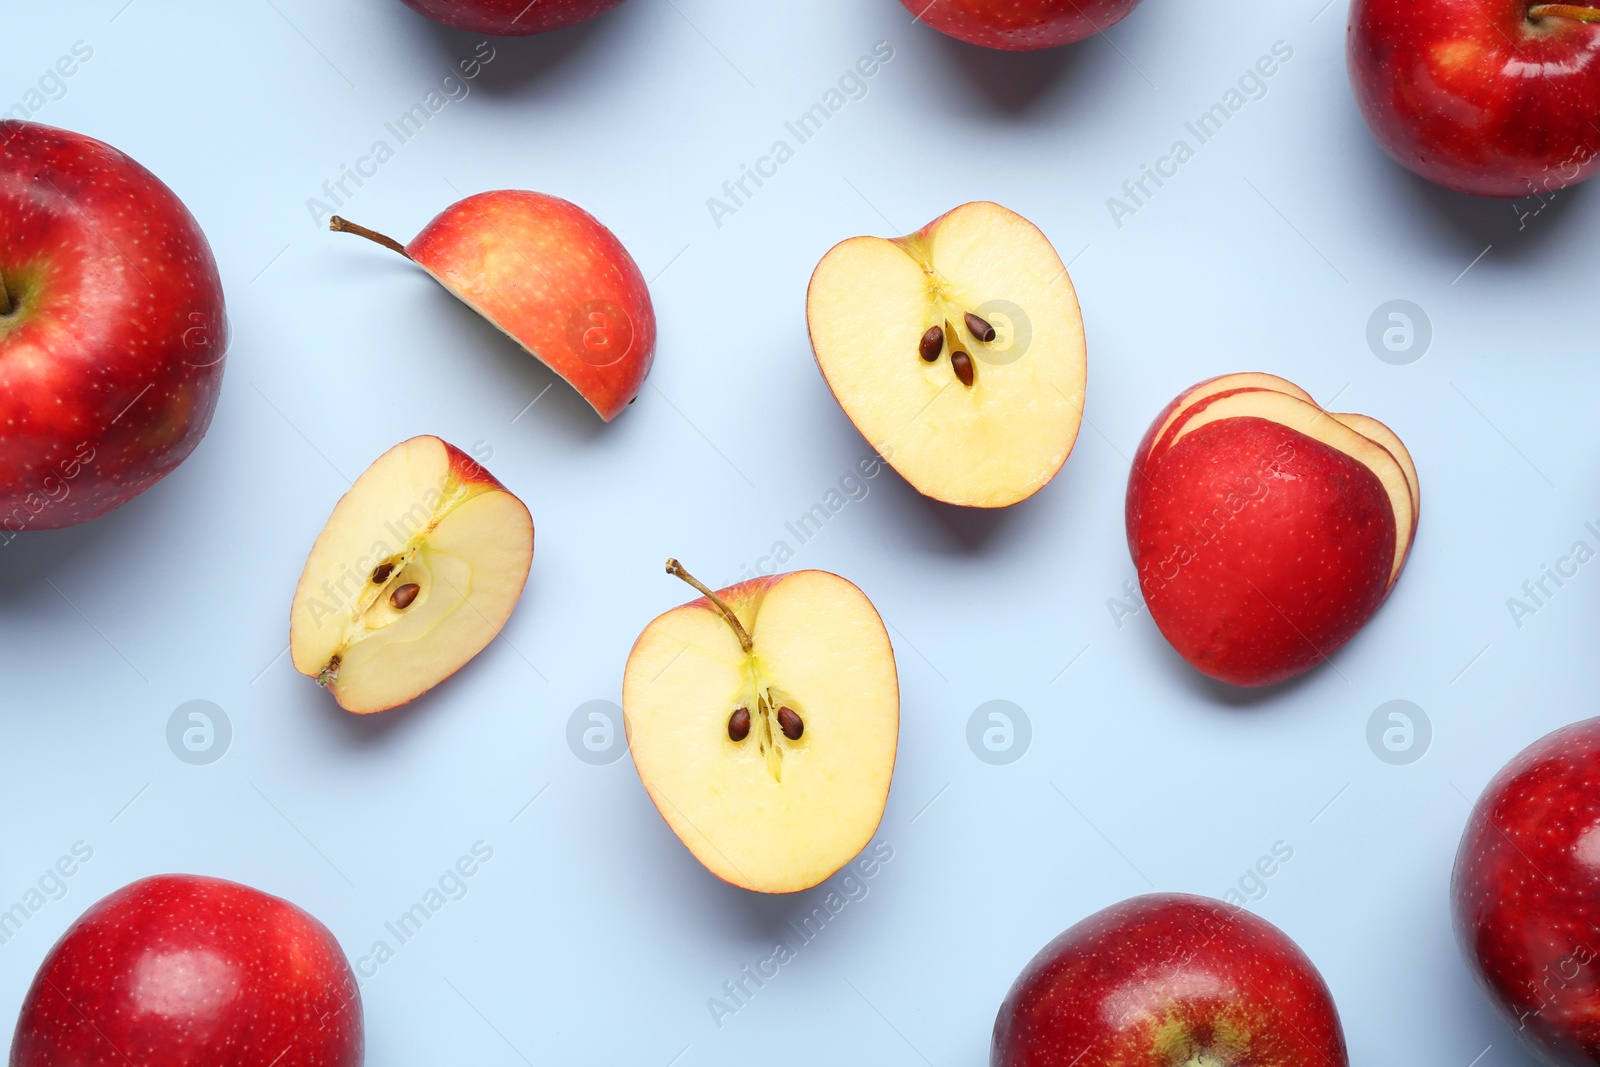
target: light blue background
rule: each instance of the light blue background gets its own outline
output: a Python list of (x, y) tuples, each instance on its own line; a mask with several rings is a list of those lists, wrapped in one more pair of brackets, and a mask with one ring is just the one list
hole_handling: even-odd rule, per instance
[[(396, 256), (316, 229), (306, 205), (482, 39), (434, 27), (393, 0), (98, 0), (9, 6), (0, 35), (0, 109), (10, 108), (80, 39), (95, 55), (34, 118), (104, 138), (150, 166), (189, 204), (212, 240), (226, 285), (235, 341), (213, 430), (182, 470), (110, 518), (0, 548), (5, 720), (0, 908), (81, 839), (95, 858), (0, 951), (0, 1015), (13, 1012), (45, 950), (84, 907), (132, 878), (172, 869), (231, 877), (291, 898), (326, 921), (356, 960), (478, 840), (495, 856), (364, 988), (371, 1063), (981, 1064), (997, 1005), (1018, 970), (1049, 937), (1096, 909), (1153, 887), (1222, 895), (1279, 841), (1295, 851), (1252, 908), (1289, 931), (1318, 964), (1338, 998), (1355, 1062), (1528, 1064), (1471, 984), (1450, 936), (1446, 881), (1470, 801), (1504, 760), (1552, 727), (1592, 714), (1600, 575), (1591, 564), (1518, 629), (1505, 602), (1599, 520), (1591, 282), (1600, 201), (1582, 189), (1539, 205), (1471, 201), (1425, 186), (1380, 155), (1359, 119), (1343, 72), (1344, 4), (1319, 0), (1150, 0), (1105, 38), (1043, 55), (985, 54), (916, 25), (894, 0), (633, 0), (593, 25), (543, 39), (498, 41), (489, 69), (340, 210), (405, 239), (459, 194), (518, 186), (573, 198), (614, 229), (651, 279), (662, 339), (640, 402), (606, 427), (573, 392)], [(832, 569), (862, 585), (892, 627), (904, 691), (900, 759), (880, 838), (895, 850), (869, 890), (720, 1030), (705, 1003), (821, 897), (759, 898), (720, 884), (661, 823), (626, 759), (596, 768), (568, 750), (567, 717), (587, 700), (616, 700), (629, 645), (651, 617), (687, 598), (660, 566), (673, 553), (710, 580), (732, 580), (869, 452), (821, 383), (804, 332), (808, 272), (833, 242), (856, 233), (898, 234), (977, 197), (1001, 201), (1037, 222), (1071, 263), (1091, 339), (1087, 419), (1075, 455), (1044, 493), (1001, 515), (963, 514), (924, 502), (889, 472), (797, 551), (791, 565)], [(1400, 431), (1420, 465), (1425, 507), (1413, 557), (1390, 602), (1331, 665), (1288, 687), (1248, 697), (1207, 684), (1175, 657), (1143, 613), (1117, 624), (1108, 603), (1133, 576), (1121, 528), (1127, 456), (1161, 405), (1198, 378), (1248, 368), (1283, 373), (1338, 410), (1367, 411)], [(539, 534), (532, 578), (502, 641), (416, 705), (365, 721), (345, 715), (283, 656), (290, 596), (306, 552), (346, 483), (395, 441), (426, 431), (473, 449), (532, 508)], [(1115, 226), (1106, 203), (1280, 40), (1295, 57), (1144, 209)], [(895, 58), (735, 215), (715, 225), (705, 203), (881, 40)], [(1010, 767), (980, 763), (964, 740), (971, 711), (995, 698), (1017, 702), (1033, 721), (1032, 749)], [(1365, 742), (1368, 716), (1389, 699), (1414, 700), (1433, 721), (1432, 749), (1410, 767), (1381, 763)], [(210, 767), (181, 763), (164, 741), (169, 714), (190, 699), (214, 700), (232, 720), (232, 748)], [(1364, 340), (1373, 309), (1400, 297), (1426, 308), (1436, 339), (1420, 363), (1381, 363)]]

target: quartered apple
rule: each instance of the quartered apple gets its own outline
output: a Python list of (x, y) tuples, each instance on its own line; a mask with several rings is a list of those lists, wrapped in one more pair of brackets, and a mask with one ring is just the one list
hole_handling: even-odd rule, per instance
[(896, 665), (887, 632), (873, 605), (855, 585), (835, 574), (811, 570), (752, 580), (714, 593), (670, 559), (667, 570), (695, 587), (704, 597), (655, 618), (639, 637), (628, 659), (623, 686), (624, 723), (635, 766), (650, 797), (672, 830), (709, 871), (731, 884), (763, 893), (791, 893), (814, 887), (838, 871), (870, 841), (883, 816), (897, 753), (899, 701)]
[(1030, 497), (1054, 477), (1072, 450), (1082, 421), (1086, 372), (1086, 346), (1080, 306), (1068, 272), (1046, 237), (1025, 218), (995, 203), (976, 202), (957, 207), (910, 236), (893, 239), (855, 237), (836, 245), (820, 262), (811, 279), (806, 307), (811, 341), (822, 374), (847, 415), (875, 449), (920, 493), (942, 502), (977, 507), (1003, 507)]
[(434, 436), (417, 436), (390, 449), (368, 468), (339, 502), (312, 549), (298, 585), (291, 614), (290, 648), (295, 668), (329, 689), (344, 709), (361, 714), (384, 711), (414, 699), (456, 672), (498, 635), (519, 598), (531, 566), (535, 535), (529, 509), (468, 455)]
[(1349, 640), (1379, 608), (1399, 578), (1418, 529), (1421, 489), (1412, 457), (1393, 430), (1370, 416), (1330, 413), (1317, 406), (1303, 389), (1273, 375), (1250, 373), (1213, 378), (1184, 393), (1159, 414), (1134, 454), (1126, 502), (1127, 536), (1146, 602), (1161, 633), (1192, 666), (1215, 678), (1245, 687), (1272, 684), (1313, 668)]

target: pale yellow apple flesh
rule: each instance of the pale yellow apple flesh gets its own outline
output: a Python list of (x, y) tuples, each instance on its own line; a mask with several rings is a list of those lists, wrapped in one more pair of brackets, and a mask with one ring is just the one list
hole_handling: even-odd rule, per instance
[[(807, 319), (819, 369), (845, 412), (871, 445), (920, 493), (946, 503), (1001, 508), (1029, 497), (1052, 479), (1070, 454), (1081, 425), (1086, 375), (1086, 350), (1081, 309), (1068, 272), (1046, 237), (1025, 218), (994, 203), (976, 202), (956, 208), (913, 235), (895, 240), (857, 236), (834, 247), (815, 268), (807, 296)], [(943, 335), (936, 359), (919, 354), (919, 341), (935, 326)], [(985, 343), (965, 318), (971, 312), (994, 329), (995, 337)]]
[[(715, 594), (741, 622), (750, 650), (711, 599), (700, 599), (668, 612), (649, 623), (629, 655), (623, 685), (624, 722), (634, 764), (647, 791), (670, 828), (712, 873), (732, 884), (764, 893), (791, 893), (814, 887), (838, 871), (872, 839), (884, 812), (896, 757), (899, 720), (898, 682), (893, 652), (883, 623), (867, 597), (854, 584), (829, 572), (803, 571), (739, 585)], [(730, 718), (741, 708), (750, 713), (748, 733), (739, 741), (730, 736)], [(780, 723), (780, 709), (788, 709), (804, 730), (792, 739)]]
[(421, 436), (395, 446), (371, 465), (340, 500), (313, 547), (297, 587), (291, 614), (290, 649), (295, 668), (326, 686), (344, 709), (362, 714), (386, 710), (412, 700), (456, 672), (498, 634), (522, 593), (533, 555), (533, 525), (526, 507), (469, 457), (436, 437)]
[(1394, 517), (1396, 542), (1389, 581), (1391, 588), (1403, 565), (1411, 541), (1415, 511), (1410, 483), (1400, 463), (1388, 449), (1311, 403), (1270, 389), (1259, 389), (1240, 392), (1217, 399), (1191, 417), (1173, 433), (1170, 447), (1206, 425), (1229, 418), (1252, 417), (1273, 421), (1339, 450), (1360, 462), (1376, 475), (1389, 496)]

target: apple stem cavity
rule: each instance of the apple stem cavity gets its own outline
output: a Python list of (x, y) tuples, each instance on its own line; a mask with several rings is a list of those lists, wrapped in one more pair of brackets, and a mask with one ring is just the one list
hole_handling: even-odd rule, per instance
[(1537, 20), (1549, 17), (1565, 18), (1583, 22), (1600, 22), (1600, 9), (1581, 5), (1561, 4), (1538, 4), (1531, 7), (1528, 14), (1530, 19)]
[(748, 654), (753, 651), (753, 642), (749, 634), (730, 607), (714, 592), (694, 577), (674, 558), (669, 558), (666, 562), (666, 572), (686, 582), (708, 599), (730, 625), (739, 640), (743, 651)]
[(350, 233), (363, 237), (391, 250), (409, 259), (411, 258), (404, 245), (386, 235), (347, 220), (337, 215), (330, 217), (329, 229), (334, 232)]
[(16, 308), (6, 285), (3, 273), (0, 273), (0, 317), (10, 316)]

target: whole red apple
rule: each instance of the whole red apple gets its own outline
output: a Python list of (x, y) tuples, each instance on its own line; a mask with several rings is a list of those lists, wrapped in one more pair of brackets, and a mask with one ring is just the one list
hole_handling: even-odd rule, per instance
[(1331, 994), (1313, 964), (1287, 935), (1261, 918), (1221, 901), (1181, 894), (1152, 894), (1123, 901), (1076, 923), (1037, 954), (1014, 983), (999, 1010), (992, 1038), (990, 1067), (1277, 1067), (1348, 1067), (1343, 1031)]
[(209, 426), (221, 386), (228, 333), (221, 283), (209, 245), (194, 218), (170, 189), (128, 156), (93, 138), (25, 121), (0, 120), (0, 545), (26, 530), (54, 529), (81, 523), (122, 505), (164, 477), (194, 450)]
[(1495, 776), (1473, 808), (1457, 854), (1451, 885), (1453, 919), (1459, 944), (1478, 981), (1523, 1042), (1552, 1063), (1571, 1066), (1600, 1064), (1600, 717), (1558, 729), (1524, 750)]
[(623, 0), (403, 0), (408, 6), (439, 23), (469, 32), (502, 35), (527, 35), (556, 30), (587, 21), (619, 5)]
[(1381, 146), (1399, 162), (1425, 178), (1456, 191), (1493, 198), (1543, 195), (1592, 176), (1600, 153), (1600, 40), (1600, 10), (1589, 4), (1544, 4), (1521, 0), (1353, 0), (1348, 33), (1346, 58), (1358, 105)]
[(904, 7), (919, 19), (942, 33), (969, 43), (997, 49), (1016, 51), (1043, 49), (1072, 43), (1102, 32), (1126, 17), (1136, 6), (1139, 0), (901, 0)]
[(353, 972), (328, 928), (295, 905), (241, 884), (200, 876), (166, 875), (139, 880), (109, 895), (86, 911), (49, 952), (24, 1000), (12, 1046), (9, 1067), (345, 1067), (358, 1067), (364, 1060), (362, 1008)]

